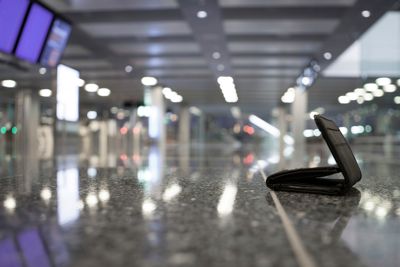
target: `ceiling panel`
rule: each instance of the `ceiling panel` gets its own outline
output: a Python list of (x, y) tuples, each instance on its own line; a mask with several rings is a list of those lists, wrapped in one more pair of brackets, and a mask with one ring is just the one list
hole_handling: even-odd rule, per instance
[(149, 36), (151, 37), (169, 35), (186, 35), (191, 33), (190, 29), (186, 22), (180, 21), (168, 21), (164, 22), (135, 22), (113, 23), (81, 23), (79, 26), (85, 31), (93, 37), (120, 37), (139, 36), (144, 37)]
[(113, 51), (118, 54), (126, 54), (130, 53), (137, 54), (158, 55), (168, 53), (196, 53), (200, 54), (200, 49), (197, 43), (193, 42), (184, 42), (152, 43), (139, 43), (132, 42), (128, 43), (119, 43), (110, 46)]
[(206, 61), (203, 57), (181, 57), (177, 56), (175, 57), (170, 57), (166, 58), (158, 57), (154, 57), (146, 59), (136, 59), (131, 61), (131, 62), (134, 66), (145, 67), (166, 67), (170, 66), (175, 67), (180, 66), (184, 67), (185, 66), (202, 66), (206, 67), (207, 66)]
[(329, 33), (333, 31), (337, 25), (338, 25), (339, 21), (333, 19), (329, 19), (285, 20), (270, 20), (266, 19), (264, 20), (229, 20), (224, 22), (225, 30), (227, 34), (274, 34), (281, 35), (292, 34), (296, 34), (303, 33), (301, 34), (320, 33)]
[(281, 66), (283, 65), (291, 67), (299, 66), (303, 66), (308, 62), (309, 58), (305, 57), (288, 58), (270, 57), (236, 57), (232, 56), (232, 62), (234, 66), (238, 67), (243, 65), (248, 66), (250, 65), (258, 67), (267, 66)]
[(255, 52), (280, 53), (291, 52), (311, 52), (311, 53), (316, 51), (320, 48), (321, 44), (320, 42), (290, 41), (278, 41), (254, 42), (249, 41), (245, 42), (230, 42), (228, 45), (229, 50), (232, 52), (246, 52), (246, 51), (254, 53)]
[(265, 7), (288, 6), (349, 6), (353, 5), (356, 0), (245, 0), (247, 1), (239, 0), (219, 0), (220, 5), (224, 7), (246, 7), (250, 6), (251, 7), (256, 6)]

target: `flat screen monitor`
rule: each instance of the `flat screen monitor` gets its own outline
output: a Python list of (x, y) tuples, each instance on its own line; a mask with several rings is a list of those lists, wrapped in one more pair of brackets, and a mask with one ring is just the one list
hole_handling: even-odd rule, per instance
[(29, 0), (0, 0), (0, 51), (10, 54), (13, 50), (26, 14), (29, 4)]
[(64, 50), (67, 44), (71, 31), (71, 24), (63, 20), (57, 18), (54, 21), (51, 29), (40, 60), (41, 65), (49, 67), (53, 67), (57, 66), (60, 60)]
[(50, 27), (53, 19), (53, 15), (51, 11), (41, 5), (37, 3), (33, 3), (29, 12), (26, 22), (16, 49), (15, 55), (19, 58), (28, 61), (32, 63), (37, 63)]

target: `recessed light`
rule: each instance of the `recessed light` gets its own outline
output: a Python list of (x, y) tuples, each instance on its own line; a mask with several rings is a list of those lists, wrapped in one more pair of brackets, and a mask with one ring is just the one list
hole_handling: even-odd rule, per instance
[(392, 93), (396, 91), (397, 88), (396, 87), (394, 84), (390, 84), (386, 85), (383, 87), (384, 91), (388, 93)]
[(371, 101), (375, 98), (374, 97), (371, 93), (367, 93), (363, 96), (365, 101)]
[(43, 89), (39, 90), (39, 95), (42, 97), (51, 97), (52, 93), (53, 92), (49, 89)]
[(17, 85), (16, 81), (12, 80), (3, 80), (1, 84), (3, 87), (10, 88), (15, 88)]
[(374, 83), (368, 83), (364, 85), (364, 88), (368, 91), (373, 91), (378, 89), (378, 85)]
[(86, 84), (85, 89), (88, 92), (93, 92), (91, 93), (98, 92), (96, 91), (100, 88), (99, 87), (98, 85), (93, 83), (88, 83), (90, 84)]
[(206, 11), (202, 10), (201, 10), (197, 12), (197, 17), (202, 19), (207, 17), (208, 15), (208, 13)]
[(78, 79), (78, 85), (79, 87), (83, 87), (85, 84), (85, 80), (81, 79)]
[(47, 69), (43, 67), (39, 69), (39, 74), (43, 75), (47, 73)]
[(133, 71), (133, 67), (131, 65), (127, 65), (125, 68), (125, 72), (129, 73)]
[(158, 81), (157, 80), (156, 78), (147, 76), (148, 77), (144, 77), (141, 79), (141, 83), (146, 86), (152, 86), (156, 85)]
[(88, 111), (87, 114), (87, 118), (91, 120), (93, 120), (97, 118), (97, 112), (95, 111)]
[(332, 54), (329, 52), (325, 52), (323, 55), (326, 60), (330, 60), (332, 58)]
[(394, 101), (396, 104), (400, 104), (400, 96), (396, 96), (394, 99)]
[(221, 56), (222, 55), (218, 52), (214, 52), (212, 55), (213, 58), (215, 59), (219, 59)]
[(98, 95), (104, 97), (106, 97), (110, 95), (111, 94), (111, 90), (107, 88), (100, 88), (97, 92)]
[(346, 96), (339, 96), (338, 98), (338, 102), (341, 104), (346, 104), (350, 103), (350, 99)]
[(371, 16), (371, 12), (368, 10), (363, 10), (361, 13), (364, 18), (369, 18)]

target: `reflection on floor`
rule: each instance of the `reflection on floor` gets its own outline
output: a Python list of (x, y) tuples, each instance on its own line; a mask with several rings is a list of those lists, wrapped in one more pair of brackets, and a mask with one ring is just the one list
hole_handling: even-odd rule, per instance
[[(285, 167), (283, 160), (264, 147), (246, 147), (238, 150), (230, 149), (223, 145), (205, 145), (194, 147), (168, 147), (165, 151), (154, 146), (134, 155), (120, 154), (116, 156), (110, 154), (106, 160), (95, 157), (86, 158), (77, 156), (60, 157), (51, 161), (40, 161), (36, 159), (15, 159), (3, 156), (0, 183), (0, 266), (236, 266), (295, 266), (299, 264), (274, 203), (259, 171), (262, 167), (267, 174)], [(384, 161), (394, 157), (381, 151), (369, 151), (364, 147), (355, 147), (356, 155), (364, 174), (362, 181), (346, 196), (339, 197), (277, 192), (278, 198), (300, 238), (302, 245), (317, 266), (397, 266), (400, 261), (400, 164), (393, 160)], [(334, 164), (325, 147), (316, 144), (308, 149), (310, 157), (305, 159), (308, 166)]]

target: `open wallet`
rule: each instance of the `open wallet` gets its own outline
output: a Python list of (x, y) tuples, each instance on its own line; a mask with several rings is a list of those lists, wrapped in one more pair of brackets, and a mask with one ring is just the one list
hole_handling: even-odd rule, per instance
[[(360, 180), (362, 176), (361, 171), (349, 145), (337, 126), (334, 122), (320, 115), (316, 115), (314, 118), (316, 124), (336, 161), (337, 165), (331, 166), (311, 168), (304, 168), (289, 170), (284, 170), (268, 176), (266, 182), (267, 187), (277, 191), (286, 191), (310, 193), (337, 195), (345, 194), (356, 183)], [(341, 174), (339, 177), (334, 174)]]

